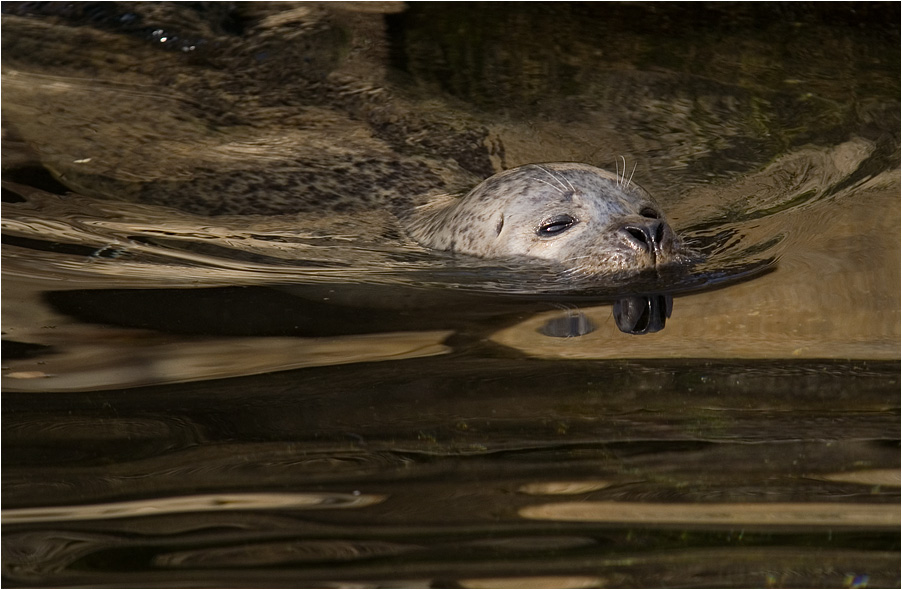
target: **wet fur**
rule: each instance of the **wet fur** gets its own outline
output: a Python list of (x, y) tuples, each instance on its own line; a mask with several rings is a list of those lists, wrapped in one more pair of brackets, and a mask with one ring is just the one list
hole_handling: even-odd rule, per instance
[[(569, 274), (595, 274), (634, 273), (684, 261), (681, 242), (673, 232), (659, 206), (646, 191), (622, 175), (579, 163), (548, 163), (527, 165), (500, 173), (484, 181), (462, 198), (445, 197), (415, 210), (402, 221), (408, 233), (420, 243), (431, 248), (486, 258), (532, 258), (543, 259), (560, 266)], [(661, 224), (661, 248), (655, 255), (642, 251), (624, 233), (625, 228), (649, 223), (650, 210)], [(542, 223), (556, 215), (568, 215), (577, 220), (573, 228), (556, 238), (543, 238), (536, 235)]]

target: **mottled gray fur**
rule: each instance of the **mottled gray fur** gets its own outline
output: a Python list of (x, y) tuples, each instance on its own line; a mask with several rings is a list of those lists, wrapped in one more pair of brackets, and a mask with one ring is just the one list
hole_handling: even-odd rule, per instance
[(543, 259), (562, 265), (570, 272), (581, 274), (632, 273), (682, 261), (681, 243), (668, 224), (659, 206), (646, 191), (625, 178), (592, 166), (576, 163), (549, 163), (526, 165), (492, 176), (461, 199), (446, 198), (416, 209), (405, 221), (406, 229), (415, 240), (428, 247), (482, 257), (504, 259), (523, 257)]

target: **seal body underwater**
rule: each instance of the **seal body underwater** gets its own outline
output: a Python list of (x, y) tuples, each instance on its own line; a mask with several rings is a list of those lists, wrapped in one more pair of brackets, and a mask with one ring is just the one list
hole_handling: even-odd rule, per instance
[(547, 163), (525, 165), (491, 176), (460, 199), (445, 198), (417, 208), (403, 221), (408, 232), (418, 243), (431, 248), (491, 259), (537, 258), (563, 268), (565, 272), (579, 275), (634, 274), (684, 262), (686, 258), (679, 238), (672, 229), (658, 204), (644, 189), (621, 176), (590, 165), (578, 163)]
[[(41, 165), (69, 189), (90, 198), (106, 198), (163, 206), (202, 216), (281, 216), (288, 227), (306, 224), (317, 231), (339, 215), (363, 219), (375, 212), (390, 217), (388, 231), (361, 224), (367, 238), (403, 234), (426, 248), (493, 260), (540, 261), (572, 275), (635, 274), (683, 262), (682, 246), (659, 207), (646, 191), (621, 175), (579, 163), (530, 164), (508, 168), (503, 138), (479, 116), (393, 84), (379, 52), (353, 51), (354, 32), (367, 39), (379, 39), (384, 21), (371, 14), (352, 15), (338, 6), (313, 4), (289, 11), (282, 4), (254, 3), (191, 9), (182, 3), (111, 3), (100, 22), (92, 11), (26, 3), (12, 5), (3, 19), (9, 51), (4, 54), (4, 137), (16, 135), (39, 157)], [(181, 31), (172, 38), (206, 40), (170, 51), (141, 31)], [(137, 19), (143, 24), (137, 30), (123, 24)], [(91, 52), (71, 52), (75, 47), (90, 46)], [(225, 24), (243, 22), (238, 30)], [(34, 116), (37, 104), (44, 116)]]

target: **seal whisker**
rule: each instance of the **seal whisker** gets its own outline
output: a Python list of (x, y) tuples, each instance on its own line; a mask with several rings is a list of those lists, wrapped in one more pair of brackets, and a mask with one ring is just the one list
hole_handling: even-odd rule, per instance
[(569, 188), (572, 194), (577, 192), (577, 191), (567, 177), (559, 173), (556, 174), (551, 170), (552, 175), (556, 177), (560, 182), (565, 182)]
[(565, 270), (562, 274), (565, 277), (583, 276), (589, 274), (591, 274), (588, 269), (587, 265), (580, 265), (572, 267)]
[(626, 188), (629, 188), (631, 181), (636, 169), (638, 161), (637, 163), (636, 161), (633, 168), (629, 178), (626, 184)]
[(623, 163), (623, 167), (622, 176), (618, 181), (618, 185), (622, 187), (624, 184), (626, 180), (626, 176), (625, 172), (626, 168), (626, 162), (625, 158), (622, 154), (620, 157)]
[[(547, 174), (561, 185), (562, 189), (562, 193), (566, 193), (567, 189), (567, 186), (563, 184), (558, 176), (554, 175), (550, 170), (541, 165), (535, 164), (534, 166), (538, 168)], [(570, 187), (571, 191), (573, 189), (572, 184)]]
[(536, 177), (532, 177), (529, 179), (534, 180), (543, 183), (562, 194), (566, 194), (566, 192), (562, 189), (542, 179)]
[(567, 263), (575, 261), (581, 260), (592, 257), (592, 255), (584, 255), (580, 256), (576, 256), (567, 258), (562, 262), (567, 262)]

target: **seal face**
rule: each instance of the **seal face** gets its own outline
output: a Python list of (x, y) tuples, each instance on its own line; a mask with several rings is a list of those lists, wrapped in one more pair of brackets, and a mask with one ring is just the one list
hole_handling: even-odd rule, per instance
[(671, 228), (659, 206), (644, 189), (605, 170), (579, 163), (528, 164), (500, 173), (487, 179), (462, 198), (446, 200), (419, 208), (407, 221), (407, 229), (413, 238), (427, 247), (486, 258), (499, 259), (523, 258), (540, 259), (562, 266), (568, 272), (576, 274), (634, 274), (685, 261), (681, 241)]

